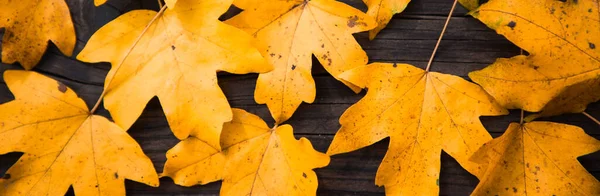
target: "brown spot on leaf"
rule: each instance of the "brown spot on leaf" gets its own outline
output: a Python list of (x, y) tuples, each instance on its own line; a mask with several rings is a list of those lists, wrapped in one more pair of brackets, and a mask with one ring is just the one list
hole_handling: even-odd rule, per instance
[(291, 69), (294, 70), (295, 70), (296, 66), (297, 65), (292, 65)]
[[(326, 65), (331, 65), (332, 61), (327, 54), (325, 54), (321, 56), (321, 58), (328, 61), (328, 64)], [(328, 51), (327, 53), (329, 53)]]
[(114, 175), (114, 176), (117, 180), (119, 176), (117, 172), (115, 172)]
[(510, 21), (507, 26), (510, 27), (513, 31), (515, 26), (516, 26), (516, 22), (512, 21)]
[(303, 171), (302, 176), (305, 178), (307, 178), (307, 176)]
[(357, 25), (366, 25), (366, 23), (362, 22), (358, 22), (359, 19), (358, 16), (354, 15), (355, 16), (351, 16), (347, 19), (349, 19), (347, 23), (347, 26), (351, 28)]
[(589, 43), (589, 48), (591, 49), (595, 49), (596, 47), (594, 43), (589, 42), (588, 45)]
[(173, 45), (171, 45), (172, 50), (175, 50), (177, 48)]
[(65, 93), (67, 89), (67, 87), (62, 83), (57, 81), (58, 85), (58, 89), (60, 92)]

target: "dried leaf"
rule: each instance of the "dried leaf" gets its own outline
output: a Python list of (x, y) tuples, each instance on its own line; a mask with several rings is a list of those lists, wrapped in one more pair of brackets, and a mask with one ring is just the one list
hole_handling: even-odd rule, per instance
[(479, 0), (458, 0), (459, 3), (464, 7), (469, 10), (473, 10), (477, 8), (478, 6), (479, 8)]
[(407, 64), (374, 63), (367, 66), (351, 70), (343, 74), (342, 78), (368, 90), (366, 96), (347, 110), (340, 119), (341, 127), (328, 150), (328, 154), (331, 155), (353, 151), (390, 137), (390, 144), (385, 157), (378, 170), (375, 184), (386, 186), (386, 195), (433, 195), (439, 192), (438, 186), (441, 149), (453, 157), (468, 171), (478, 177), (483, 172), (478, 164), (468, 161), (469, 157), (484, 143), (492, 139), (479, 120), (480, 115), (501, 115), (509, 113), (497, 104), (482, 88), (459, 77), (440, 73), (428, 72)]
[(571, 0), (564, 2), (553, 0), (490, 0), (471, 14), (523, 49), (529, 52), (529, 56), (516, 56), (509, 59), (500, 58), (493, 64), (482, 70), (469, 73), (470, 77), (507, 108), (521, 108), (528, 111), (535, 112), (539, 111), (551, 100), (558, 96), (565, 87), (588, 79), (600, 77), (600, 33), (600, 19), (598, 1), (586, 0)]
[(530, 115), (524, 120), (528, 122), (540, 117), (554, 116), (566, 113), (579, 113), (584, 112), (586, 108), (589, 103), (595, 102), (600, 100), (600, 77), (597, 77), (581, 82), (568, 86), (557, 96), (552, 99), (548, 104), (544, 106), (540, 113)]
[(4, 0), (0, 2), (0, 28), (4, 27), (5, 31), (2, 41), (2, 62), (10, 64), (18, 62), (27, 70), (31, 69), (39, 62), (46, 50), (49, 39), (59, 48), (61, 52), (68, 56), (72, 55), (76, 40), (75, 32), (68, 7), (64, 0), (42, 0), (30, 1)]
[(177, 3), (177, 0), (164, 0), (164, 1), (168, 8), (174, 8), (176, 3)]
[(0, 195), (64, 195), (72, 184), (76, 195), (125, 195), (124, 180), (128, 179), (154, 186), (158, 186), (158, 178), (151, 161), (142, 151), (139, 145), (122, 129), (102, 116), (90, 115), (84, 102), (70, 89), (61, 83), (34, 72), (20, 71), (5, 71), (4, 78), (10, 89), (15, 95), (16, 100), (0, 105), (0, 154), (5, 154), (11, 152), (23, 152), (24, 154), (6, 173), (0, 181)]
[[(257, 82), (254, 99), (259, 103), (267, 105), (275, 121), (279, 124), (289, 119), (302, 102), (312, 103), (315, 98), (315, 85), (311, 73), (311, 58), (314, 54), (327, 71), (337, 79), (342, 72), (358, 66), (364, 66), (368, 59), (365, 53), (351, 34), (376, 28), (375, 21), (360, 11), (343, 3), (331, 0), (313, 0), (309, 1), (299, 0), (269, 0), (265, 1), (249, 0), (235, 0), (234, 5), (245, 10), (226, 22), (240, 28), (253, 35), (261, 53), (276, 68), (271, 72), (260, 75)], [(345, 83), (355, 90), (359, 90), (355, 86)]]
[(240, 30), (220, 22), (217, 18), (229, 8), (231, 1), (225, 0), (210, 0), (204, 1), (180, 0), (173, 9), (168, 9), (151, 24), (130, 53), (130, 49), (139, 36), (157, 13), (149, 10), (138, 10), (127, 13), (110, 22), (94, 34), (82, 52), (78, 55), (78, 59), (87, 62), (110, 61), (113, 66), (106, 79), (104, 105), (110, 112), (116, 123), (124, 128), (129, 128), (141, 114), (145, 106), (152, 97), (158, 96), (170, 126), (176, 137), (180, 139), (187, 138), (190, 133), (215, 148), (219, 149), (219, 138), (223, 123), (231, 120), (231, 109), (217, 82), (216, 72), (221, 70), (238, 74), (253, 72), (268, 72), (271, 68), (251, 44), (251, 37)]
[(94, 2), (95, 6), (99, 6), (104, 4), (104, 2), (105, 4), (107, 0), (94, 0)]
[(367, 14), (375, 19), (378, 24), (376, 28), (369, 31), (369, 40), (373, 40), (378, 33), (388, 24), (391, 19), (393, 15), (403, 12), (406, 7), (411, 0), (362, 0), (367, 5), (369, 9), (368, 8)]
[(168, 159), (166, 163), (163, 175), (173, 178), (176, 184), (187, 186), (192, 186), (196, 184), (203, 184), (221, 179), (223, 179), (221, 195), (315, 195), (318, 183), (316, 175), (312, 169), (326, 166), (329, 162), (329, 157), (314, 150), (310, 142), (306, 138), (294, 139), (291, 125), (284, 125), (270, 130), (265, 122), (257, 116), (240, 109), (233, 109), (234, 119), (223, 126), (223, 134), (221, 140), (222, 152), (193, 137), (184, 140), (167, 152)]
[(550, 122), (533, 122), (524, 124), (512, 123), (502, 136), (487, 143), (475, 153), (471, 160), (489, 164), (478, 185), (472, 195), (600, 195), (600, 183), (577, 161), (577, 157), (600, 150), (600, 141), (588, 136), (580, 127)]

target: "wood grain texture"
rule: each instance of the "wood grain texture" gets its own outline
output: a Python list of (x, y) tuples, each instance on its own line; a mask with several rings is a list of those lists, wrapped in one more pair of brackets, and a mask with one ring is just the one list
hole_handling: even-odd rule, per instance
[[(369, 41), (365, 32), (354, 35), (368, 54), (371, 62), (396, 62), (409, 63), (424, 68), (432, 51), (452, 2), (447, 0), (420, 0), (411, 2), (405, 12), (394, 17), (387, 27), (373, 41)], [(466, 77), (468, 72), (482, 68), (492, 63), (497, 58), (518, 55), (521, 50), (478, 21), (466, 15), (467, 11), (460, 7), (455, 11), (432, 66), (431, 70)], [(302, 104), (292, 118), (286, 122), (294, 127), (296, 137), (307, 137), (318, 151), (325, 152), (339, 127), (338, 118), (345, 110), (364, 96), (364, 93), (356, 94), (328, 74), (315, 60), (313, 69), (317, 90), (315, 104)], [(386, 139), (373, 145), (354, 152), (333, 156), (329, 166), (316, 170), (319, 180), (318, 195), (384, 195), (384, 189), (374, 185), (375, 173), (386, 151), (389, 140)], [(104, 78), (110, 67), (108, 63), (89, 64), (76, 61), (73, 57), (65, 57), (52, 45), (35, 70), (63, 82), (79, 94), (89, 106), (93, 105), (101, 92)], [(93, 32), (119, 15), (133, 9), (157, 9), (156, 0), (111, 0), (101, 7), (93, 7), (93, 0), (67, 0), (72, 14), (78, 38), (74, 56), (79, 53)], [(152, 160), (157, 170), (161, 172), (166, 158), (164, 153), (178, 142), (169, 129), (157, 98), (149, 103), (141, 117), (129, 131)], [(256, 105), (253, 98), (256, 75), (233, 75), (223, 73), (219, 75), (219, 83), (232, 106), (245, 109), (264, 118), (270, 125), (274, 124), (265, 105)], [(465, 171), (448, 154), (443, 154), (440, 182), (440, 195), (469, 195), (478, 182), (476, 178)], [(160, 187), (154, 188), (130, 181), (127, 182), (127, 195), (218, 195), (220, 183), (212, 183), (208, 185), (188, 188), (175, 185), (169, 178), (162, 178)], [(595, 138), (600, 139), (600, 127), (581, 114), (569, 114), (545, 119), (579, 126)], [(519, 111), (511, 111), (510, 115), (498, 117), (482, 117), (482, 122), (494, 138), (500, 136), (511, 122), (517, 122), (519, 118)], [(579, 158), (583, 166), (597, 178), (600, 178), (600, 151)], [(0, 177), (18, 158), (21, 153), (12, 153), (0, 156)], [(14, 99), (0, 76), (0, 104)], [(600, 103), (594, 103), (588, 107), (587, 112), (600, 119)], [(343, 0), (347, 3), (364, 11), (367, 10), (361, 0)], [(17, 65), (9, 65), (1, 64), (0, 69), (1, 73), (9, 69), (22, 69)], [(106, 110), (102, 109), (98, 112), (105, 116), (110, 116)]]

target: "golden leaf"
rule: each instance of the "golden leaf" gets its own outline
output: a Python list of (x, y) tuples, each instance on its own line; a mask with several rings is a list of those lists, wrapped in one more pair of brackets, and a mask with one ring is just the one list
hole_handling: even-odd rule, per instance
[(0, 195), (64, 195), (71, 185), (77, 195), (125, 195), (124, 180), (128, 179), (154, 186), (158, 186), (158, 178), (151, 161), (142, 151), (139, 145), (122, 129), (102, 116), (93, 115), (89, 114), (86, 104), (70, 89), (61, 83), (34, 72), (22, 71), (5, 71), (4, 78), (9, 88), (15, 94), (16, 100), (0, 105), (0, 150), (0, 154), (5, 154), (11, 152), (24, 152), (23, 156), (9, 169), (0, 181)]
[(82, 52), (78, 55), (78, 59), (87, 62), (110, 61), (113, 65), (106, 79), (104, 105), (110, 112), (116, 123), (127, 130), (140, 115), (150, 99), (156, 95), (159, 99), (171, 128), (177, 138), (184, 139), (191, 133), (215, 148), (219, 149), (219, 138), (223, 123), (231, 120), (231, 109), (217, 82), (216, 71), (225, 71), (238, 74), (253, 72), (268, 72), (271, 68), (256, 49), (251, 46), (251, 37), (240, 30), (220, 22), (217, 18), (229, 8), (231, 0), (208, 0), (204, 1), (180, 0), (173, 9), (168, 9), (148, 27), (132, 50), (130, 50), (140, 35), (157, 14), (157, 12), (146, 10), (138, 10), (127, 13), (110, 22), (94, 34)]
[(464, 7), (469, 10), (473, 10), (477, 8), (479, 5), (479, 0), (458, 0), (459, 3)]
[(59, 48), (61, 52), (68, 56), (72, 55), (76, 40), (75, 32), (68, 7), (64, 0), (27, 0), (23, 1), (11, 0), (4, 0), (0, 2), (0, 28), (4, 27), (6, 29), (2, 40), (2, 62), (10, 64), (18, 62), (27, 70), (31, 69), (39, 62), (46, 50), (49, 39)]
[(600, 195), (600, 183), (577, 161), (577, 157), (600, 150), (600, 141), (589, 136), (580, 128), (575, 126), (550, 122), (532, 122), (523, 124), (511, 123), (506, 131), (502, 136), (487, 143), (473, 155), (472, 160), (487, 164), (485, 172), (480, 178), (480, 182), (474, 191), (472, 195)]
[[(364, 66), (368, 59), (365, 53), (351, 34), (368, 30), (376, 27), (375, 21), (360, 11), (343, 3), (332, 0), (313, 0), (309, 1), (299, 0), (269, 0), (265, 1), (249, 0), (235, 0), (234, 5), (245, 10), (226, 22), (240, 28), (253, 35), (261, 53), (275, 68), (272, 72), (260, 74), (257, 82), (254, 99), (260, 104), (266, 103), (274, 119), (279, 124), (289, 119), (302, 102), (312, 103), (315, 98), (315, 85), (311, 73), (311, 58), (314, 54), (327, 71), (337, 79), (342, 72), (358, 66)], [(355, 86), (342, 81), (353, 89), (358, 90)]]
[(529, 52), (529, 56), (518, 55), (509, 59), (500, 58), (493, 64), (482, 70), (470, 73), (469, 76), (508, 109), (519, 108), (533, 112), (540, 111), (549, 101), (558, 96), (562, 89), (570, 85), (586, 80), (600, 77), (600, 44), (600, 20), (598, 0), (572, 0), (564, 2), (553, 0), (490, 0), (471, 14), (523, 49)]
[(99, 6), (105, 3), (106, 3), (107, 0), (94, 0), (94, 2), (95, 6)]
[(176, 184), (187, 186), (192, 186), (196, 184), (204, 184), (218, 180), (223, 179), (221, 195), (315, 195), (318, 184), (316, 175), (311, 169), (327, 166), (329, 162), (329, 157), (314, 150), (309, 140), (303, 138), (296, 140), (293, 135), (291, 125), (285, 125), (270, 129), (262, 119), (241, 109), (233, 109), (234, 119), (223, 126), (221, 145), (224, 151), (220, 151), (193, 137), (184, 140), (167, 152), (167, 161), (162, 175), (172, 177)]
[(164, 1), (168, 8), (174, 8), (176, 3), (177, 3), (177, 0), (164, 0)]
[(560, 93), (544, 106), (540, 113), (530, 115), (524, 120), (528, 122), (540, 117), (554, 116), (566, 113), (579, 113), (584, 112), (586, 108), (589, 103), (595, 102), (600, 100), (600, 77), (587, 80), (568, 86), (560, 92)]
[(368, 9), (367, 14), (375, 19), (378, 24), (376, 28), (369, 31), (369, 40), (373, 40), (378, 33), (386, 26), (395, 14), (403, 12), (406, 7), (411, 0), (363, 0), (366, 5), (370, 8)]
[(369, 65), (351, 70), (343, 74), (342, 78), (368, 90), (365, 97), (345, 111), (340, 120), (342, 126), (336, 135), (327, 153), (331, 155), (353, 151), (390, 137), (390, 143), (385, 157), (378, 170), (375, 184), (386, 186), (386, 194), (395, 195), (403, 194), (410, 195), (437, 195), (439, 191), (438, 185), (440, 165), (441, 149), (453, 157), (468, 171), (476, 176), (480, 175), (482, 171), (478, 164), (468, 161), (469, 157), (484, 143), (492, 139), (479, 120), (480, 115), (500, 115), (509, 113), (501, 108), (482, 88), (459, 77), (440, 73), (428, 72), (407, 64), (374, 63)]

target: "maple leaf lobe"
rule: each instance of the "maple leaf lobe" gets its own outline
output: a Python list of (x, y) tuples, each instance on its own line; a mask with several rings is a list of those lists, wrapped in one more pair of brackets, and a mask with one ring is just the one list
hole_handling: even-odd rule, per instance
[[(523, 194), (556, 195), (600, 195), (600, 183), (577, 161), (577, 157), (600, 150), (600, 141), (588, 135), (579, 127), (557, 123), (540, 121), (522, 124), (516, 123), (511, 123), (503, 135), (488, 142), (484, 145), (471, 157), (472, 161), (481, 163), (486, 169), (473, 193), (475, 195), (487, 193), (510, 194), (516, 193)], [(564, 146), (571, 146), (565, 149)]]
[(46, 0), (6, 1), (0, 1), (0, 28), (4, 26), (5, 30), (2, 40), (2, 62), (10, 64), (18, 62), (27, 70), (30, 70), (39, 62), (47, 48), (48, 42), (52, 41), (64, 55), (70, 56), (75, 46), (76, 37), (68, 6), (64, 0)]
[(499, 58), (491, 65), (481, 70), (469, 73), (469, 77), (484, 88), (502, 105), (509, 109), (522, 109), (532, 112), (539, 112), (566, 88), (572, 85), (596, 78), (600, 78), (600, 52), (594, 43), (600, 43), (600, 17), (597, 2), (588, 0), (575, 2), (570, 0), (566, 3), (553, 0), (527, 1), (513, 0), (490, 0), (478, 8), (472, 15), (530, 54), (515, 56), (511, 58)]

